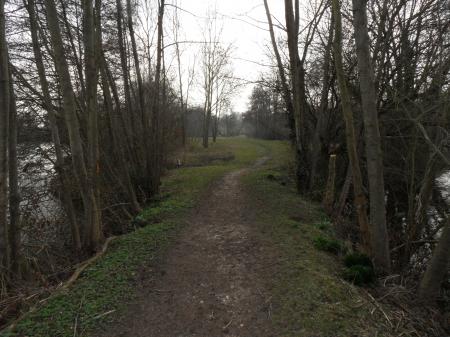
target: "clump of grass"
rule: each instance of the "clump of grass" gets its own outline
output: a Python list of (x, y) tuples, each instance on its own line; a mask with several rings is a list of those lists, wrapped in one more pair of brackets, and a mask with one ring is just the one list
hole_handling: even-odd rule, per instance
[(299, 221), (291, 219), (287, 219), (289, 220), (286, 220), (285, 224), (287, 225), (293, 229), (299, 229), (301, 227), (301, 223)]
[(349, 268), (356, 265), (360, 265), (369, 267), (373, 268), (373, 265), (371, 260), (369, 256), (365, 254), (358, 252), (352, 252), (345, 255), (344, 260), (344, 265)]
[(315, 225), (319, 230), (324, 231), (328, 231), (330, 228), (330, 222), (327, 220), (323, 220), (321, 221), (316, 223)]
[(354, 265), (344, 270), (343, 274), (343, 278), (348, 281), (356, 285), (360, 286), (373, 283), (375, 279), (375, 276), (373, 268), (367, 266), (361, 265)]
[(346, 268), (343, 273), (343, 278), (348, 281), (354, 284), (359, 286), (372, 283), (374, 282), (375, 278), (374, 268), (371, 259), (365, 254), (357, 252), (353, 252), (348, 254), (344, 257), (344, 264)]
[(328, 238), (323, 236), (317, 236), (313, 241), (315, 247), (320, 250), (323, 251), (334, 254), (338, 254), (344, 250), (343, 246), (340, 241), (337, 240), (332, 238)]

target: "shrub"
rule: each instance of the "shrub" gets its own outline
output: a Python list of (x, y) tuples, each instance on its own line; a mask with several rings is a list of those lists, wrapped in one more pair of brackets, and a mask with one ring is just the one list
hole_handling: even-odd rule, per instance
[(358, 286), (371, 283), (375, 280), (375, 274), (373, 268), (368, 266), (362, 265), (353, 265), (345, 270), (343, 273), (343, 278), (348, 281)]
[(365, 254), (357, 252), (353, 252), (348, 254), (344, 257), (344, 265), (349, 268), (356, 265), (366, 266), (372, 268), (373, 270), (373, 265), (371, 260), (370, 257)]
[(323, 220), (323, 221), (316, 223), (315, 226), (320, 230), (325, 231), (329, 230), (330, 226), (330, 222), (326, 220)]
[(331, 253), (336, 254), (337, 254), (343, 250), (342, 244), (338, 241), (334, 239), (327, 238), (322, 236), (319, 236), (314, 239), (314, 245), (317, 249)]

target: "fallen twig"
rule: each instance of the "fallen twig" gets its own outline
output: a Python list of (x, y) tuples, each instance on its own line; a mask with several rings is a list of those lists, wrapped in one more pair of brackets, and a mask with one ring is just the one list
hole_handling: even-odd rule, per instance
[(77, 280), (83, 271), (90, 265), (101, 257), (106, 251), (109, 245), (109, 243), (116, 237), (109, 237), (105, 242), (101, 250), (95, 255), (81, 264), (75, 271), (66, 283), (64, 283), (61, 287), (62, 289), (66, 289)]

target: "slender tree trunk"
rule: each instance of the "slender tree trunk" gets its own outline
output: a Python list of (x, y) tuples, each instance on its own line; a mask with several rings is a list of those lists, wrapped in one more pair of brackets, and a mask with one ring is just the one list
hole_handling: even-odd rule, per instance
[[(100, 246), (103, 236), (101, 225), (100, 193), (99, 188), (100, 159), (99, 158), (97, 100), (98, 70), (97, 72), (97, 58), (95, 50), (96, 40), (96, 35), (93, 0), (83, 0), (83, 17), (84, 27), (83, 31), (85, 52), (85, 64), (87, 121), (88, 135), (88, 166), (88, 188), (94, 196), (89, 210), (91, 219), (88, 223), (84, 235), (85, 243), (90, 249), (95, 250)], [(101, 27), (96, 28), (101, 29)]]
[(291, 131), (291, 138), (295, 140), (295, 131), (294, 110), (291, 93), (287, 80), (283, 64), (278, 48), (276, 40), (273, 26), (272, 15), (271, 15), (267, 0), (264, 0), (264, 4), (269, 26), (269, 30), (273, 49), (276, 59), (282, 90), (283, 98), (285, 102), (288, 114), (289, 120), (289, 124)]
[(444, 227), (440, 238), (438, 244), (433, 253), (433, 256), (423, 277), (419, 287), (419, 298), (424, 302), (433, 303), (439, 295), (441, 283), (442, 283), (448, 271), (450, 255), (450, 217), (447, 215), (446, 223)]
[(204, 148), (208, 148), (209, 144), (210, 124), (211, 118), (211, 110), (209, 100), (206, 106), (205, 117), (204, 121), (203, 134), (203, 146)]
[(382, 151), (377, 108), (376, 107), (377, 96), (375, 91), (374, 76), (369, 47), (370, 42), (369, 39), (367, 23), (366, 0), (353, 0), (353, 17), (358, 65), (365, 134), (367, 166), (368, 174), (370, 202), (370, 232), (372, 255), (374, 264), (379, 273), (389, 273), (391, 266), (388, 231), (387, 233), (385, 200), (383, 155)]
[(80, 93), (81, 99), (84, 103), (86, 92), (85, 79), (84, 77), (82, 64), (80, 59), (81, 57), (81, 51), (79, 57), (78, 55), (77, 48), (75, 44), (74, 39), (72, 32), (71, 25), (69, 22), (67, 15), (67, 7), (68, 3), (67, 0), (58, 0), (61, 6), (62, 12), (62, 19), (64, 23), (65, 30), (71, 47), (75, 64), (80, 83)]
[(347, 200), (350, 192), (350, 188), (352, 184), (352, 178), (351, 167), (352, 166), (348, 165), (345, 179), (337, 202), (335, 208), (334, 208), (332, 217), (334, 218), (336, 223), (340, 223), (345, 206)]
[(91, 222), (93, 221), (92, 214), (92, 210), (97, 210), (96, 197), (89, 181), (79, 127), (79, 122), (77, 118), (76, 104), (68, 66), (65, 54), (63, 42), (59, 25), (57, 12), (54, 0), (45, 0), (47, 19), (53, 50), (55, 65), (58, 76), (61, 89), (64, 114), (65, 120), (67, 127), (74, 171), (80, 189), (83, 202), (85, 217), (85, 221), (88, 222), (87, 229), (92, 228)]
[(326, 111), (328, 104), (328, 97), (330, 85), (330, 72), (331, 54), (333, 39), (333, 22), (331, 22), (327, 44), (325, 47), (325, 52), (323, 68), (323, 79), (322, 86), (320, 103), (317, 116), (317, 121), (314, 132), (311, 151), (311, 171), (309, 185), (310, 192), (314, 187), (316, 181), (317, 171), (317, 167), (321, 153), (322, 143), (321, 137), (326, 129)]
[(17, 146), (17, 118), (16, 101), (11, 73), (9, 73), (10, 81), (10, 99), (9, 132), (9, 158), (8, 162), (9, 166), (9, 212), (10, 216), (9, 233), (10, 255), (10, 267), (14, 278), (20, 277), (19, 272), (20, 244), (20, 198), (18, 182)]
[(6, 40), (5, 23), (4, 0), (0, 0), (0, 255), (0, 281), (4, 280), (8, 277), (7, 273), (9, 266), (9, 242), (7, 213), (8, 205), (8, 193), (7, 189), (8, 175), (8, 151), (10, 100), (10, 84), (8, 60), (8, 50)]
[(81, 251), (81, 243), (80, 232), (75, 210), (72, 200), (72, 194), (64, 163), (64, 157), (57, 122), (56, 113), (52, 104), (48, 83), (45, 72), (45, 68), (40, 48), (39, 38), (37, 33), (39, 30), (36, 18), (35, 5), (34, 0), (28, 0), (28, 4), (26, 6), (29, 16), (31, 37), (32, 37), (33, 50), (41, 88), (45, 109), (47, 110), (52, 137), (55, 148), (56, 162), (56, 171), (58, 175), (62, 189), (63, 205), (71, 226), (73, 249), (78, 252)]
[(145, 174), (148, 174), (148, 170), (150, 166), (151, 157), (148, 156), (148, 152), (147, 149), (151, 146), (150, 137), (146, 136), (150, 133), (150, 126), (149, 107), (145, 105), (144, 89), (140, 65), (138, 52), (135, 35), (133, 22), (131, 0), (126, 0), (126, 6), (128, 25), (129, 32), (130, 34), (131, 46), (136, 74), (138, 89), (138, 108), (141, 118), (141, 123), (136, 123), (138, 135), (140, 139), (138, 143), (140, 150), (140, 154), (143, 158), (142, 159), (145, 166), (144, 169)]
[(139, 108), (141, 111), (143, 125), (148, 124), (148, 120), (146, 118), (146, 114), (144, 113), (145, 105), (144, 100), (144, 96), (143, 83), (140, 69), (140, 65), (136, 42), (135, 38), (134, 27), (133, 21), (132, 14), (131, 0), (126, 0), (128, 27), (130, 33), (130, 37), (132, 50), (134, 61), (135, 68), (138, 87), (138, 96)]
[[(132, 116), (133, 112), (131, 99), (129, 75), (127, 63), (127, 58), (126, 51), (124, 43), (125, 39), (122, 22), (123, 22), (123, 11), (122, 4), (121, 0), (116, 0), (117, 12), (118, 45), (119, 49), (121, 67), (122, 71), (123, 82), (125, 101), (125, 107), (122, 120), (123, 120), (125, 131), (127, 138), (127, 142), (134, 148), (134, 139), (132, 131), (132, 124), (133, 124), (130, 120), (130, 116)], [(139, 164), (139, 160), (143, 160), (145, 158), (137, 158), (136, 164)], [(135, 149), (130, 148), (134, 153)]]
[(132, 183), (126, 161), (126, 156), (123, 144), (124, 140), (121, 134), (119, 111), (117, 111), (120, 107), (120, 102), (116, 102), (116, 112), (114, 109), (113, 102), (111, 94), (110, 85), (108, 82), (108, 77), (106, 69), (106, 65), (103, 56), (102, 59), (102, 65), (100, 69), (103, 91), (112, 130), (112, 136), (113, 146), (117, 154), (117, 159), (120, 166), (122, 185), (124, 185), (124, 190), (128, 193), (129, 199), (134, 211), (138, 213), (141, 209)]
[(305, 146), (306, 142), (306, 138), (304, 132), (306, 130), (304, 120), (306, 105), (306, 98), (304, 77), (305, 73), (303, 65), (298, 52), (299, 20), (299, 0), (294, 0), (295, 6), (292, 0), (285, 0), (285, 7), (286, 27), (288, 39), (288, 44), (291, 78), (292, 84), (293, 106), (295, 126), (296, 143), (297, 149), (296, 155), (297, 163), (296, 173), (297, 181), (297, 188), (299, 192), (304, 191), (307, 187), (309, 175), (307, 161), (307, 154)]
[(215, 143), (217, 138), (218, 128), (219, 109), (219, 93), (218, 80), (216, 83), (216, 99), (215, 110), (215, 114), (213, 122), (213, 143)]
[(209, 146), (209, 142), (210, 124), (211, 118), (212, 84), (212, 64), (211, 60), (212, 56), (209, 50), (208, 58), (208, 62), (206, 90), (205, 112), (204, 113), (203, 136), (203, 147), (206, 148)]
[(331, 213), (333, 209), (334, 202), (335, 188), (336, 166), (336, 156), (337, 155), (333, 154), (329, 156), (328, 176), (325, 196), (323, 202), (323, 203), (325, 210), (329, 213)]
[(343, 68), (342, 51), (342, 28), (340, 7), (339, 0), (332, 0), (335, 29), (334, 52), (335, 66), (339, 89), (340, 90), (342, 107), (345, 123), (347, 150), (352, 173), (354, 194), (354, 205), (357, 213), (361, 236), (362, 248), (365, 252), (370, 252), (370, 243), (369, 222), (367, 216), (367, 200), (363, 190), (363, 183), (357, 149), (357, 145), (355, 133), (353, 115), (350, 97), (347, 86)]
[(186, 125), (185, 106), (183, 88), (182, 78), (181, 65), (181, 61), (179, 45), (178, 38), (178, 26), (176, 29), (176, 48), (177, 66), (180, 91), (180, 96), (181, 118), (181, 124), (182, 142), (183, 148), (186, 144)]
[(152, 155), (152, 169), (150, 173), (152, 177), (151, 182), (150, 191), (154, 194), (158, 193), (160, 184), (161, 166), (160, 160), (161, 154), (161, 141), (162, 129), (161, 131), (162, 124), (160, 123), (161, 115), (161, 99), (160, 95), (161, 83), (162, 60), (163, 54), (163, 23), (165, 4), (165, 0), (161, 0), (158, 13), (157, 34), (157, 54), (156, 59), (155, 82), (155, 91), (153, 104), (152, 125), (153, 146), (152, 147), (153, 152)]

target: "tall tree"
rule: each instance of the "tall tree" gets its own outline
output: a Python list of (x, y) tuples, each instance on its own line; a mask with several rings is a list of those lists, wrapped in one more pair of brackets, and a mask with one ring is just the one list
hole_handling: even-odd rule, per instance
[(354, 204), (358, 217), (358, 221), (360, 229), (362, 245), (363, 250), (370, 251), (370, 241), (369, 222), (367, 216), (367, 200), (363, 188), (363, 183), (358, 154), (353, 114), (350, 96), (346, 81), (343, 67), (342, 46), (342, 25), (341, 12), (339, 0), (332, 0), (333, 18), (335, 30), (335, 37), (333, 47), (336, 75), (341, 98), (341, 102), (345, 123), (345, 127), (347, 151), (352, 171), (353, 186), (354, 192)]
[(9, 84), (10, 95), (9, 118), (8, 160), (9, 190), (9, 231), (10, 259), (10, 267), (13, 277), (16, 278), (20, 277), (19, 273), (20, 245), (20, 224), (21, 220), (20, 209), (20, 200), (18, 172), (17, 145), (17, 113), (16, 100), (12, 76), (10, 71), (9, 75), (10, 79)]
[(291, 138), (295, 138), (295, 132), (294, 111), (291, 93), (287, 79), (286, 74), (277, 43), (276, 41), (273, 22), (271, 13), (268, 5), (268, 1), (264, 0), (264, 4), (269, 27), (270, 34), (272, 46), (275, 56), (278, 70), (280, 78), (280, 83), (282, 88), (283, 98), (284, 99), (289, 119), (289, 124), (291, 128)]
[(56, 112), (52, 102), (49, 88), (49, 84), (46, 75), (38, 34), (39, 29), (36, 17), (35, 0), (29, 0), (25, 4), (29, 17), (30, 29), (34, 56), (44, 103), (44, 107), (47, 111), (53, 143), (55, 148), (56, 164), (56, 170), (62, 189), (63, 204), (67, 216), (71, 226), (73, 247), (78, 252), (82, 249), (81, 244), (80, 231), (73, 202), (71, 189), (67, 171), (64, 164), (64, 156), (60, 136), (59, 128), (57, 122)]
[(422, 301), (430, 303), (436, 300), (439, 294), (441, 284), (447, 274), (450, 258), (450, 216), (447, 216), (446, 222), (442, 231), (442, 233), (437, 246), (433, 254), (433, 256), (425, 273), (419, 287), (419, 297)]
[(333, 22), (330, 23), (327, 42), (324, 47), (323, 72), (321, 93), (319, 106), (317, 112), (317, 120), (313, 135), (311, 146), (311, 171), (309, 183), (309, 189), (310, 191), (314, 189), (317, 178), (317, 169), (322, 147), (322, 138), (324, 135), (326, 128), (326, 118), (327, 120), (326, 112), (329, 101), (328, 97), (331, 84), (331, 59), (334, 29), (333, 26)]
[(377, 97), (375, 89), (374, 76), (370, 53), (370, 43), (367, 23), (366, 0), (353, 0), (353, 23), (354, 27), (360, 87), (363, 115), (369, 189), (370, 215), (370, 231), (372, 256), (374, 261), (375, 266), (379, 272), (389, 272), (391, 263), (389, 248), (389, 240), (387, 231), (386, 220), (384, 176), (383, 155), (382, 151), (377, 108)]
[(299, 29), (300, 15), (299, 0), (285, 0), (285, 13), (287, 37), (289, 56), (290, 73), (292, 84), (293, 109), (297, 150), (297, 186), (300, 191), (304, 190), (308, 181), (309, 171), (307, 163), (307, 150), (305, 146), (305, 136), (304, 131), (306, 130), (305, 121), (306, 98), (305, 85), (305, 74), (304, 65), (300, 57), (298, 49), (299, 39)]
[(0, 255), (1, 253), (0, 262), (0, 277), (6, 276), (4, 271), (8, 270), (9, 264), (8, 221), (7, 213), (8, 205), (8, 189), (7, 185), (8, 179), (8, 151), (10, 100), (10, 88), (8, 48), (7, 46), (5, 26), (5, 14), (4, 10), (5, 0), (0, 0)]
[[(97, 98), (98, 76), (96, 48), (96, 30), (94, 16), (94, 5), (93, 0), (83, 0), (83, 28), (85, 69), (86, 89), (86, 101), (88, 145), (87, 165), (88, 171), (88, 190), (93, 199), (89, 204), (89, 219), (86, 224), (84, 235), (85, 244), (91, 249), (94, 250), (98, 248), (103, 238), (101, 226), (100, 194), (99, 189), (99, 173), (100, 169), (98, 135), (98, 115)], [(101, 27), (96, 28), (101, 30)]]
[[(89, 182), (84, 151), (81, 138), (76, 103), (63, 42), (61, 32), (59, 25), (58, 16), (54, 0), (45, 0), (45, 5), (48, 25), (50, 33), (52, 47), (54, 55), (54, 60), (61, 90), (63, 107), (65, 120), (68, 131), (74, 173), (77, 179), (83, 202), (85, 219), (86, 223), (85, 230), (89, 231), (88, 238), (90, 235), (90, 230), (95, 226), (93, 213), (98, 210), (95, 192), (92, 188), (92, 184)], [(94, 242), (89, 240), (88, 245)]]
[(155, 76), (155, 89), (152, 107), (152, 145), (151, 150), (152, 166), (150, 172), (147, 173), (151, 175), (150, 190), (153, 194), (159, 192), (161, 169), (161, 151), (162, 147), (161, 144), (162, 140), (161, 119), (161, 108), (162, 110), (160, 93), (162, 72), (163, 58), (164, 35), (163, 24), (165, 9), (165, 0), (160, 0), (159, 2), (157, 28), (157, 48)]

